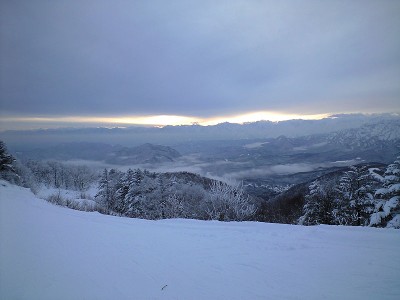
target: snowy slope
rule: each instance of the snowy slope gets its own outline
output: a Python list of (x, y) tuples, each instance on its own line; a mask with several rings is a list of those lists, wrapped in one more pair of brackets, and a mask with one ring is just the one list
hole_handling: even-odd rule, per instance
[(309, 227), (246, 222), (242, 223), (229, 223), (186, 220), (171, 220), (155, 221), (121, 218), (71, 210), (51, 205), (37, 198), (28, 190), (0, 181), (0, 299), (400, 299), (400, 235), (398, 230), (385, 229), (325, 226)]

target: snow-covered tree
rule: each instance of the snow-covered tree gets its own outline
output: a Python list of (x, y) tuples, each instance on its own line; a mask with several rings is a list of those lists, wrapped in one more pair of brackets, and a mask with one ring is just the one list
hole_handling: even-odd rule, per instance
[(310, 184), (308, 193), (305, 197), (305, 203), (303, 207), (303, 214), (299, 219), (299, 223), (306, 225), (327, 224), (338, 225), (367, 226), (370, 222), (370, 217), (374, 210), (376, 202), (374, 194), (383, 177), (379, 175), (380, 169), (376, 168), (368, 168), (365, 164), (351, 167), (339, 177), (333, 176), (323, 179), (319, 179)]
[(333, 188), (329, 185), (327, 183), (323, 183), (318, 180), (316, 180), (310, 184), (309, 189), (309, 193), (305, 197), (305, 204), (303, 208), (303, 215), (299, 219), (298, 223), (302, 225), (332, 224), (332, 220), (333, 202), (334, 197)]
[(4, 142), (0, 140), (0, 178), (8, 181), (15, 182), (19, 181), (19, 175), (17, 175), (14, 165), (15, 159), (13, 156), (8, 153), (7, 148)]
[(127, 207), (127, 215), (131, 217), (137, 217), (151, 219), (156, 219), (157, 212), (155, 213), (156, 202), (154, 198), (151, 194), (157, 187), (154, 174), (150, 174), (150, 172), (138, 169), (133, 172), (133, 177), (129, 186), (128, 191), (125, 197), (125, 204)]
[(212, 183), (209, 191), (204, 185), (204, 179), (194, 174), (185, 174), (180, 178), (166, 174), (151, 173), (145, 170), (138, 169), (133, 171), (129, 170), (125, 173), (121, 173), (117, 176), (112, 176), (112, 171), (104, 170), (99, 183), (99, 190), (95, 200), (110, 213), (115, 213), (123, 216), (149, 219), (178, 218), (215, 219), (228, 221), (235, 220), (240, 221), (252, 218), (256, 210), (255, 206), (244, 192), (242, 186), (233, 187), (216, 181), (207, 180)]
[(96, 201), (101, 205), (107, 209), (109, 211), (111, 207), (110, 208), (111, 198), (111, 189), (108, 170), (106, 169), (105, 168), (99, 181), (98, 190), (97, 194), (95, 196)]
[(36, 161), (30, 160), (23, 163), (16, 164), (17, 168), (21, 173), (22, 181), (30, 187), (34, 189), (39, 188), (42, 186), (73, 190), (84, 192), (93, 184), (98, 180), (98, 173), (86, 166), (67, 165), (56, 161)]
[(214, 181), (212, 185), (206, 205), (206, 212), (210, 220), (211, 219), (225, 221), (237, 220), (242, 221), (248, 219), (254, 215), (256, 211), (256, 209), (254, 205), (249, 202), (249, 197), (244, 195), (243, 189), (241, 185), (233, 186), (220, 182)]
[(9, 154), (8, 153), (6, 146), (3, 141), (0, 141), (0, 172), (9, 171), (14, 171), (13, 163), (15, 160), (13, 156)]
[(370, 217), (373, 212), (375, 205), (376, 201), (374, 197), (374, 193), (376, 189), (380, 183), (376, 178), (374, 168), (366, 169), (368, 168), (360, 168), (357, 179), (357, 189), (355, 192), (354, 197), (350, 202), (350, 206), (357, 216), (357, 221), (351, 225), (368, 226)]
[(110, 171), (105, 168), (100, 178), (98, 188), (98, 192), (95, 197), (96, 201), (103, 207), (107, 210), (108, 213), (114, 210), (116, 201), (116, 192), (120, 187), (121, 178), (122, 174), (119, 170), (111, 169)]
[(372, 212), (374, 205), (373, 190), (376, 184), (376, 182), (366, 166), (351, 166), (349, 171), (346, 171), (339, 181), (336, 191), (334, 206), (332, 213), (333, 219), (333, 224), (340, 225), (368, 225), (370, 215)]
[(172, 195), (169, 195), (166, 201), (165, 217), (168, 218), (178, 218), (183, 216), (184, 207), (182, 199), (180, 199), (174, 194), (170, 194)]
[(174, 195), (179, 201), (180, 205), (182, 205), (181, 217), (186, 218), (205, 219), (209, 218), (206, 215), (204, 208), (204, 204), (206, 201), (208, 193), (201, 185), (197, 184), (187, 184), (187, 182), (181, 182), (177, 180), (171, 179), (168, 187), (166, 193), (169, 195)]
[(389, 227), (400, 228), (400, 156), (398, 156), (394, 163), (389, 165), (386, 170), (382, 179), (383, 182), (382, 187), (375, 192), (375, 196), (378, 201), (375, 207), (375, 211), (371, 216), (370, 222), (370, 226)]
[(358, 214), (357, 210), (353, 209), (355, 207), (350, 205), (354, 198), (358, 187), (356, 184), (358, 175), (355, 167), (351, 167), (349, 171), (345, 172), (344, 174), (340, 179), (338, 184), (336, 188), (335, 199), (333, 204), (332, 215), (332, 220), (333, 224), (342, 225), (351, 225), (358, 221)]
[(79, 191), (83, 191), (87, 190), (96, 177), (92, 171), (86, 166), (77, 166), (74, 168), (70, 168), (65, 170), (65, 175), (66, 173), (69, 178), (65, 180), (70, 181), (70, 178), (72, 178), (72, 188)]
[(127, 212), (128, 208), (125, 198), (128, 193), (129, 189), (129, 188), (134, 182), (134, 173), (132, 169), (128, 169), (126, 173), (121, 176), (121, 179), (118, 186), (119, 186), (115, 193), (115, 200), (114, 211), (120, 213), (120, 214), (124, 214)]

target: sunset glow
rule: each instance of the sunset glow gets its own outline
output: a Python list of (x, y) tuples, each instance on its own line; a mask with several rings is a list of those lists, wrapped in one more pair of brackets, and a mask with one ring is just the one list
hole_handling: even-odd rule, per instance
[(152, 126), (168, 126), (191, 125), (196, 124), (204, 126), (214, 125), (225, 122), (242, 124), (244, 123), (265, 120), (276, 122), (294, 119), (302, 119), (306, 120), (328, 118), (330, 114), (299, 115), (297, 114), (289, 114), (274, 112), (260, 111), (245, 114), (226, 116), (218, 116), (206, 118), (191, 116), (167, 115), (128, 116), (97, 117), (89, 116), (73, 116), (51, 117), (12, 117), (2, 118), (2, 124), (7, 124), (7, 128), (22, 128), (29, 129), (22, 124), (31, 124), (33, 128), (52, 128), (61, 125), (69, 125), (78, 124), (90, 126), (129, 126), (133, 125)]

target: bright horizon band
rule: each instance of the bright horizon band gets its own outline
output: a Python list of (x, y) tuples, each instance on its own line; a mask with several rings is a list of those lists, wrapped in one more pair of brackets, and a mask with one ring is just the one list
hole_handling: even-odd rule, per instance
[(59, 126), (77, 124), (83, 124), (92, 125), (96, 124), (123, 125), (165, 126), (170, 125), (176, 126), (179, 125), (191, 125), (196, 124), (205, 126), (210, 125), (214, 125), (225, 122), (242, 124), (243, 123), (260, 121), (265, 120), (277, 122), (294, 119), (315, 120), (329, 117), (330, 114), (316, 114), (308, 115), (290, 114), (262, 111), (243, 114), (227, 116), (218, 116), (205, 118), (190, 116), (168, 115), (127, 116), (98, 117), (90, 116), (72, 116), (50, 117), (20, 117), (18, 116), (1, 118), (3, 130), (11, 129), (13, 123), (24, 123), (28, 129), (30, 123), (34, 127), (39, 124), (43, 126), (46, 124), (54, 126)]

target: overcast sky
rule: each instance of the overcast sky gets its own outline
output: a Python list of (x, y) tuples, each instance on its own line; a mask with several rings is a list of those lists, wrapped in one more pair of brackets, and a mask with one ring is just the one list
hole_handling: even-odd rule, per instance
[(1, 91), (0, 108), (2, 116), (34, 117), (77, 116), (173, 115), (203, 117), (241, 114), (258, 111), (271, 111), (294, 114), (314, 114), (348, 112), (400, 112), (400, 1), (365, 0), (355, 1), (220, 1), (216, 0), (178, 1), (83, 1), (15, 1), (1, 1), (0, 14), (1, 29), (0, 60)]

